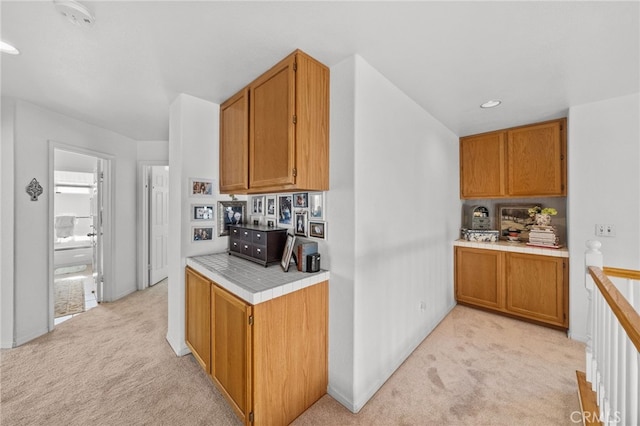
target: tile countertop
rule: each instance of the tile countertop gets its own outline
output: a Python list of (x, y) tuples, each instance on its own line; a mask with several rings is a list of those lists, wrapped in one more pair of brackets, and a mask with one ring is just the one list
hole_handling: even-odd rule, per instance
[(193, 269), (248, 303), (255, 305), (272, 299), (319, 283), (328, 280), (330, 275), (329, 271), (323, 270), (313, 273), (299, 272), (293, 263), (287, 272), (284, 272), (279, 264), (271, 264), (267, 267), (258, 264), (238, 257), (232, 256), (225, 252), (221, 253), (190, 257), (186, 259), (186, 264)]
[(506, 241), (490, 242), (474, 242), (460, 239), (455, 241), (454, 242), (454, 246), (458, 246), (476, 248), (494, 250), (513, 252), (560, 257), (568, 258), (569, 254), (568, 250), (565, 246), (558, 249), (541, 247), (529, 246), (525, 243), (517, 242), (514, 243)]

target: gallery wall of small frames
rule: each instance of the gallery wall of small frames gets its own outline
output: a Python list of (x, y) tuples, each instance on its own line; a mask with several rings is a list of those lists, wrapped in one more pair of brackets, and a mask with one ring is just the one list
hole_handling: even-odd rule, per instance
[(327, 224), (325, 220), (325, 201), (323, 192), (299, 192), (298, 193), (259, 195), (250, 197), (248, 208), (250, 219), (249, 223), (256, 225), (264, 225), (268, 227), (290, 228), (296, 236), (326, 239)]

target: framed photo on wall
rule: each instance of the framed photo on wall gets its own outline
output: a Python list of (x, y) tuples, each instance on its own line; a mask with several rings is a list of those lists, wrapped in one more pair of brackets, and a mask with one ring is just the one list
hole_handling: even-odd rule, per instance
[(291, 225), (292, 221), (292, 195), (278, 195), (278, 223), (284, 225)]
[(321, 191), (317, 193), (309, 193), (309, 204), (310, 218), (312, 219), (321, 220), (323, 217), (324, 202), (323, 201), (324, 195)]
[(309, 220), (308, 226), (309, 230), (309, 236), (312, 237), (322, 239), (326, 239), (326, 222)]
[(277, 206), (276, 205), (276, 196), (274, 195), (268, 195), (270, 196), (266, 196), (266, 211), (265, 215), (271, 217), (276, 217)]
[(192, 205), (192, 220), (196, 221), (203, 220), (214, 220), (214, 205)]
[(252, 214), (259, 215), (264, 215), (265, 200), (265, 196), (253, 196), (251, 197), (252, 203)]
[(192, 227), (192, 242), (207, 241), (211, 241), (213, 237), (213, 227)]
[(201, 196), (209, 196), (213, 195), (213, 180), (209, 179), (197, 178), (189, 178), (189, 192), (190, 196), (198, 197)]
[(304, 236), (306, 237), (308, 235), (307, 228), (307, 211), (306, 210), (302, 211), (295, 211), (295, 221), (294, 225), (295, 231), (295, 235)]
[(294, 193), (293, 196), (294, 207), (297, 208), (304, 208), (308, 207), (308, 193)]
[(246, 201), (218, 201), (218, 236), (224, 236), (229, 235), (229, 225), (234, 224), (246, 224)]

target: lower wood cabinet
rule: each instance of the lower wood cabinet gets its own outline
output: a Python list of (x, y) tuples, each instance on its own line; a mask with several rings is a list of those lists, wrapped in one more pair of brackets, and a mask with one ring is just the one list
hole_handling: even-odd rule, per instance
[(208, 374), (211, 372), (210, 356), (211, 344), (210, 313), (211, 301), (211, 282), (201, 275), (191, 269), (187, 269), (185, 281), (186, 319), (185, 317), (186, 331), (185, 335), (187, 344), (195, 358)]
[[(189, 336), (206, 334), (202, 330), (209, 330), (210, 358), (201, 362), (202, 366), (209, 365), (208, 373), (241, 420), (247, 425), (287, 425), (326, 393), (328, 382), (328, 285), (327, 281), (254, 305), (247, 303), (201, 275), (187, 266), (186, 271), (187, 295), (186, 329), (187, 341)], [(205, 299), (206, 294), (189, 291), (190, 284), (206, 281), (210, 289), (209, 297)], [(201, 305), (192, 300), (201, 296), (210, 307), (208, 319), (189, 310), (204, 311)], [(194, 357), (203, 359), (207, 352), (201, 348)], [(199, 346), (188, 342), (189, 347), (198, 350)]]
[(560, 257), (528, 254), (462, 247), (455, 247), (455, 289), (457, 301), (462, 304), (479, 307), (562, 329), (568, 329), (568, 259)]

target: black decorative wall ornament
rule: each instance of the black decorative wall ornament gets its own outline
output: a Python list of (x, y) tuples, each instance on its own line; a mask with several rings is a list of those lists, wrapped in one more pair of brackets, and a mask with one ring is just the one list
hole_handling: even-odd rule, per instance
[(31, 201), (36, 201), (38, 200), (38, 196), (42, 194), (43, 193), (43, 189), (35, 177), (32, 180), (26, 188), (26, 192), (31, 196)]

